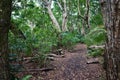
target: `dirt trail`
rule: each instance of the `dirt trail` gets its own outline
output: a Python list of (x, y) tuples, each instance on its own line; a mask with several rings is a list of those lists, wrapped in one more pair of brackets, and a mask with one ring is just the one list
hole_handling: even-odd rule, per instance
[[(85, 45), (83, 44), (80, 44), (76, 45), (72, 51), (73, 52), (67, 52), (66, 50), (65, 55), (65, 57), (63, 58), (54, 58), (56, 59), (49, 64), (52, 64), (47, 67), (51, 67), (55, 69), (54, 70), (46, 71), (39, 71), (38, 65), (33, 62), (28, 64), (28, 63), (23, 62), (23, 64), (27, 71), (25, 72), (21, 72), (18, 74), (16, 75), (20, 78), (26, 75), (32, 75), (32, 78), (29, 80), (104, 80), (103, 78), (104, 74), (103, 76), (104, 70), (103, 71), (102, 67), (99, 63), (95, 64), (87, 64), (87, 56), (86, 58), (87, 49)], [(30, 69), (38, 69), (38, 70), (33, 72), (28, 70)]]
[(53, 64), (54, 64), (55, 70), (49, 71), (50, 72), (45, 72), (39, 75), (42, 77), (40, 77), (41, 79), (39, 80), (103, 80), (103, 70), (100, 64), (87, 64), (86, 60), (86, 58), (87, 60), (86, 55), (87, 50), (85, 45), (83, 44), (78, 44), (74, 49), (72, 52), (66, 52), (65, 54), (65, 58), (56, 58), (56, 60), (50, 63)]

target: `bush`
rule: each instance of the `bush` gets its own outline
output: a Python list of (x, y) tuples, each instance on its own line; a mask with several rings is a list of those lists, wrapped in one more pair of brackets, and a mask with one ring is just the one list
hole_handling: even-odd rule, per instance
[(77, 35), (76, 33), (68, 32), (64, 32), (60, 34), (61, 38), (62, 38), (60, 44), (61, 42), (62, 46), (66, 48), (70, 48), (78, 42), (80, 41), (80, 40)]
[(40, 28), (36, 27), (32, 30), (34, 31), (32, 31), (29, 29), (24, 32), (24, 34), (26, 37), (26, 39), (25, 40), (15, 37), (10, 31), (9, 38), (9, 46), (11, 53), (17, 54), (18, 56), (22, 55), (20, 56), (30, 56), (35, 57), (40, 64), (41, 65), (43, 65), (45, 63), (46, 59), (46, 54), (47, 54), (51, 51), (52, 47), (53, 46), (57, 46), (57, 41), (58, 43), (56, 33), (55, 34), (53, 29), (51, 30), (48, 28)]
[(102, 49), (90, 49), (89, 47), (88, 51), (88, 55), (95, 57), (100, 56), (102, 55), (104, 50)]
[(89, 33), (85, 35), (84, 40), (84, 41), (88, 46), (93, 45), (100, 45), (104, 43), (106, 39), (106, 35), (105, 37), (106, 33), (106, 30), (102, 28), (97, 27), (91, 30), (90, 31)]
[(84, 41), (88, 46), (88, 53), (89, 55), (94, 57), (102, 55), (102, 54), (104, 50), (102, 49), (97, 48), (99, 49), (93, 49), (95, 48), (91, 49), (90, 50), (89, 46), (94, 45), (103, 45), (106, 39), (106, 30), (100, 27), (96, 27), (96, 28), (91, 29), (89, 33), (85, 35), (84, 40)]

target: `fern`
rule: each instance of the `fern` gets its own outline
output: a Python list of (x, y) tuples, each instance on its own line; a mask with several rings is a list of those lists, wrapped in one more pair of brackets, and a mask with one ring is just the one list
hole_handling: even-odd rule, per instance
[(104, 43), (106, 38), (105, 39), (106, 31), (106, 30), (102, 28), (98, 27), (97, 27), (93, 29), (87, 34), (86, 34), (84, 38), (85, 38), (85, 43), (88, 45), (99, 45)]

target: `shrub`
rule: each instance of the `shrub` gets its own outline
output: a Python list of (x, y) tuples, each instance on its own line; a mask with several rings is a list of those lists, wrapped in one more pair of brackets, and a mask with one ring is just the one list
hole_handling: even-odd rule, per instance
[(102, 28), (97, 27), (91, 30), (90, 31), (88, 34), (86, 34), (84, 38), (84, 42), (88, 45), (100, 45), (104, 43), (106, 38), (105, 34), (106, 36), (106, 30)]
[(88, 51), (88, 55), (95, 57), (100, 56), (102, 55), (104, 50), (102, 49), (90, 49), (89, 47)]
[(45, 63), (46, 59), (46, 54), (47, 54), (51, 51), (52, 47), (53, 46), (57, 46), (57, 41), (58, 43), (56, 33), (54, 33), (54, 30), (50, 30), (49, 28), (39, 28), (37, 27), (32, 30), (34, 31), (32, 31), (29, 29), (24, 32), (24, 34), (26, 37), (26, 39), (25, 40), (18, 38), (16, 38), (10, 31), (9, 38), (9, 46), (11, 53), (14, 53), (18, 55), (25, 56), (31, 56), (36, 57), (34, 58), (40, 61), (37, 61), (41, 64), (39, 65), (43, 65)]
[(78, 42), (79, 42), (80, 39), (78, 37), (76, 33), (68, 32), (64, 32), (60, 34), (60, 35), (62, 39), (60, 43), (61, 43), (63, 47), (68, 48), (70, 48)]
[(103, 53), (104, 50), (102, 49), (97, 48), (99, 49), (93, 49), (95, 48), (91, 49), (90, 50), (89, 46), (94, 45), (103, 45), (106, 39), (106, 35), (105, 37), (106, 33), (106, 30), (100, 27), (96, 27), (96, 28), (91, 29), (89, 33), (85, 35), (84, 40), (84, 41), (88, 46), (88, 53), (89, 55), (94, 57), (99, 56)]

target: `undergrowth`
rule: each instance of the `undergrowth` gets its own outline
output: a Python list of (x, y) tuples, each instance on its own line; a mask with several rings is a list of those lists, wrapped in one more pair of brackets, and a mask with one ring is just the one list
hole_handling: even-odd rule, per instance
[(95, 45), (97, 46), (104, 45), (104, 43), (106, 39), (106, 30), (104, 28), (98, 27), (94, 27), (96, 28), (90, 29), (90, 32), (89, 33), (85, 35), (84, 40), (85, 44), (87, 44), (88, 48), (88, 53), (89, 55), (94, 57), (102, 55), (104, 50), (100, 48), (97, 49), (93, 48), (89, 48), (90, 46)]

